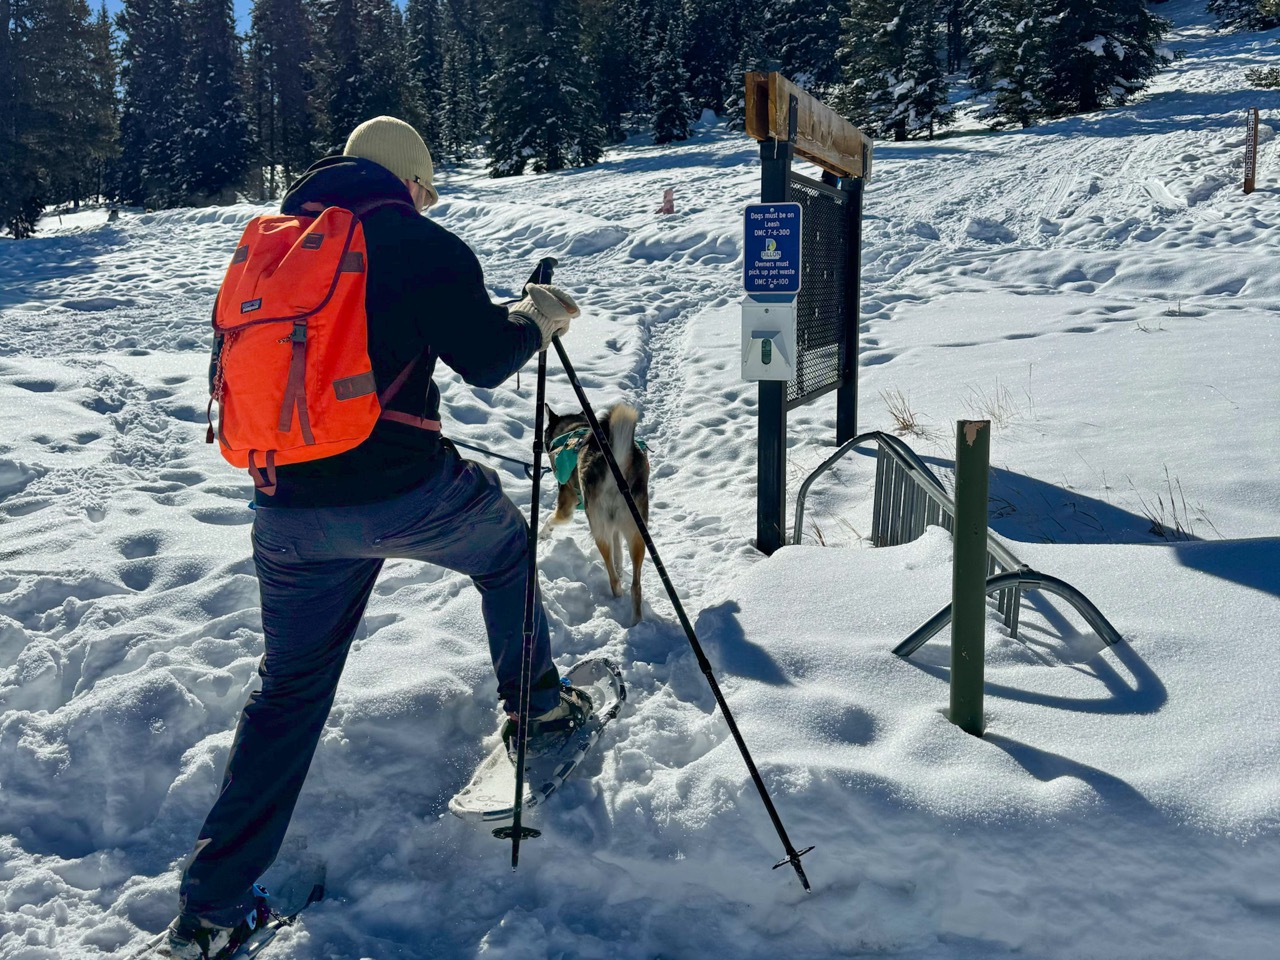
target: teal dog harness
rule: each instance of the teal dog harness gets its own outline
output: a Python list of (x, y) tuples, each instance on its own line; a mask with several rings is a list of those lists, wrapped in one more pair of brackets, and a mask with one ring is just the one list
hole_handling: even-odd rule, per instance
[[(562, 485), (569, 484), (576, 471), (579, 449), (583, 441), (590, 432), (589, 428), (579, 428), (560, 435), (552, 440), (549, 450), (556, 479)], [(579, 508), (583, 506), (582, 495), (579, 489)]]
[[(592, 431), (587, 426), (563, 433), (552, 440), (549, 449), (554, 473), (558, 482), (562, 485), (573, 483), (576, 473), (580, 448)], [(582, 488), (574, 483), (578, 496), (578, 509), (584, 509), (585, 503)], [(642, 440), (636, 439), (635, 444), (641, 451), (647, 451), (647, 446)]]

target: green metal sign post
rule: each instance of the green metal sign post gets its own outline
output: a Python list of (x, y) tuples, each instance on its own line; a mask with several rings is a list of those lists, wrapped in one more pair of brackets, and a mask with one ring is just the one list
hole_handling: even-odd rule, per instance
[(983, 731), (983, 702), (985, 643), (989, 457), (990, 453), (990, 421), (961, 421), (957, 425), (956, 468), (951, 657), (950, 720), (970, 734), (981, 737)]

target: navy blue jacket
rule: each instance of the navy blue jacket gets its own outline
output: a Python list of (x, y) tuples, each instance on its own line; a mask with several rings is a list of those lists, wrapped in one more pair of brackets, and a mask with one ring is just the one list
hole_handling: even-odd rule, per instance
[[(318, 161), (291, 186), (281, 206), (285, 215), (315, 214), (305, 204), (350, 207), (379, 198), (394, 198), (404, 201), (379, 207), (362, 218), (367, 250), (366, 310), (368, 326), (368, 349), (379, 392), (384, 391), (414, 357), (423, 358), (387, 407), (429, 419), (440, 419), (440, 393), (431, 376), (439, 357), (473, 386), (496, 387), (520, 369), (541, 346), (541, 335), (535, 323), (523, 317), (510, 317), (506, 308), (489, 300), (478, 259), (462, 239), (413, 210), (406, 186), (384, 167), (363, 159), (337, 156)], [(270, 506), (303, 507), (353, 505), (392, 498), (417, 486), (440, 469), (444, 448), (439, 434), (390, 421), (379, 421), (369, 439), (351, 451), (325, 459), (278, 467), (278, 488), (272, 497), (257, 492), (257, 503)]]

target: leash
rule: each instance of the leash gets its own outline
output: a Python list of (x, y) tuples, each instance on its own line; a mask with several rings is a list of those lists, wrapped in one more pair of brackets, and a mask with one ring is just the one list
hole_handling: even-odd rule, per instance
[[(449, 441), (456, 446), (483, 454), (492, 458), (522, 466), (526, 476), (530, 480), (534, 480), (534, 465), (516, 458), (497, 453), (486, 448), (460, 441), (451, 437)], [(550, 467), (540, 467), (540, 474), (544, 474), (550, 471)]]

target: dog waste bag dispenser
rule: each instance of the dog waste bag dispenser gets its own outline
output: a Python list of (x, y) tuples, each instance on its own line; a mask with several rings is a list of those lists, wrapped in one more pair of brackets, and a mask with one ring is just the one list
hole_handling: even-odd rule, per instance
[(796, 300), (801, 281), (801, 205), (796, 203), (749, 204), (744, 215), (744, 288), (747, 294), (742, 301), (742, 374), (746, 381), (791, 381), (796, 373)]
[(747, 296), (742, 300), (742, 378), (748, 381), (772, 380), (790, 381), (795, 375), (796, 310), (794, 300), (787, 302), (758, 302)]

